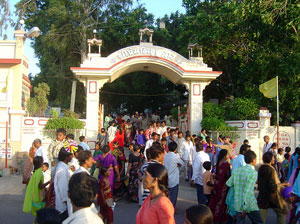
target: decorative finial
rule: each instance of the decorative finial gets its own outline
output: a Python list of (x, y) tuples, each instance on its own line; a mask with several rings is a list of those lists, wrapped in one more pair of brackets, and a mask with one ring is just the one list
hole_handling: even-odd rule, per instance
[(96, 29), (93, 30), (94, 38), (92, 39), (88, 39), (89, 51), (90, 54), (91, 52), (91, 46), (96, 45), (98, 46), (98, 54), (102, 55), (101, 54), (101, 51), (102, 41), (100, 38), (99, 41), (96, 37), (97, 31)]

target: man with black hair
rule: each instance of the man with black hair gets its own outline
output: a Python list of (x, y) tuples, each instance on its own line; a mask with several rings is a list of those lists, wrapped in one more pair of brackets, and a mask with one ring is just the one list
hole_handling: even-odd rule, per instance
[(170, 200), (172, 203), (175, 210), (178, 195), (179, 183), (179, 168), (184, 165), (183, 161), (180, 158), (178, 154), (176, 154), (177, 146), (178, 145), (174, 142), (170, 142), (168, 145), (169, 151), (164, 157), (164, 164), (168, 172), (168, 180), (169, 196)]
[(198, 204), (205, 204), (207, 201), (207, 199), (204, 194), (203, 181), (203, 176), (206, 170), (205, 169), (203, 166), (204, 162), (209, 161), (210, 161), (208, 154), (203, 151), (203, 144), (201, 143), (197, 143), (196, 146), (196, 151), (192, 166), (193, 170), (193, 174), (191, 180), (191, 184), (193, 185), (195, 184), (196, 185), (197, 193)]
[(91, 224), (96, 223), (103, 224), (103, 222), (99, 215), (92, 210), (91, 206), (97, 196), (98, 186), (97, 180), (84, 172), (79, 172), (81, 173), (74, 174), (71, 178), (68, 185), (69, 190), (68, 191), (68, 195), (71, 201), (73, 208), (73, 214), (64, 221), (63, 224)]
[(244, 154), (246, 165), (238, 168), (234, 170), (231, 176), (225, 184), (230, 187), (234, 187), (234, 210), (237, 214), (237, 224), (245, 223), (245, 216), (247, 215), (253, 223), (258, 224), (262, 224), (263, 222), (259, 210), (255, 196), (254, 191), (254, 186), (257, 180), (258, 173), (255, 169), (256, 162), (257, 160), (255, 152), (249, 150)]
[(55, 201), (55, 206), (56, 210), (60, 213), (61, 219), (64, 220), (68, 217), (68, 207), (70, 210), (70, 206), (68, 203), (68, 184), (70, 177), (69, 167), (68, 164), (71, 160), (71, 154), (68, 152), (63, 148), (62, 147), (58, 155), (58, 159), (59, 161), (57, 165), (54, 177), (54, 181)]
[(82, 172), (88, 173), (86, 174), (90, 175), (90, 172), (87, 170), (89, 169), (93, 166), (94, 162), (94, 160), (91, 152), (89, 151), (82, 151), (78, 153), (77, 160), (78, 160), (80, 167), (76, 170), (75, 170), (74, 174)]
[(146, 145), (144, 151), (144, 155), (146, 158), (146, 150), (150, 148), (152, 146), (153, 142), (154, 142), (158, 141), (159, 137), (159, 135), (155, 132), (154, 131), (151, 135), (151, 139), (149, 139), (146, 143)]

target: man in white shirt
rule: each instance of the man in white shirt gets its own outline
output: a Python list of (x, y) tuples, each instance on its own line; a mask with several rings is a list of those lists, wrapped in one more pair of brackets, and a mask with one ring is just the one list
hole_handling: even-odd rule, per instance
[(161, 135), (163, 135), (167, 132), (167, 128), (166, 123), (167, 122), (163, 121), (161, 123)]
[(270, 140), (269, 136), (265, 135), (263, 139), (264, 139), (263, 154), (267, 152), (268, 152), (268, 151), (271, 147), (272, 146), (272, 142), (270, 142)]
[(80, 166), (79, 169), (76, 170), (73, 175), (77, 173), (84, 172), (90, 175), (90, 172), (88, 171), (92, 166), (94, 162), (94, 160), (91, 152), (89, 151), (82, 151), (78, 154), (77, 158), (79, 162)]
[(156, 133), (159, 135), (159, 139), (163, 138), (162, 137), (162, 128), (160, 126), (160, 122), (157, 122), (156, 124), (157, 128), (156, 126)]
[(147, 141), (146, 144), (145, 148), (144, 153), (145, 158), (147, 158), (146, 154), (146, 150), (152, 146), (153, 142), (159, 141), (158, 140), (158, 134), (155, 132), (154, 131), (151, 135), (152, 138)]
[(36, 151), (34, 157), (39, 156), (43, 157), (43, 163), (48, 163), (49, 165), (48, 153), (47, 149), (46, 149), (40, 145), (42, 144), (42, 143), (40, 139), (35, 139), (33, 143), (37, 150)]
[(79, 172), (81, 173), (74, 174), (71, 178), (68, 185), (69, 189), (69, 197), (71, 201), (73, 208), (73, 214), (68, 217), (62, 224), (95, 224), (93, 223), (103, 224), (102, 220), (99, 216), (92, 208), (92, 204), (95, 199), (97, 195), (98, 185), (96, 179), (83, 172)]
[(113, 125), (108, 128), (108, 133), (107, 131), (108, 135), (108, 139), (109, 143), (113, 141), (115, 138), (115, 136), (117, 129), (115, 122), (114, 122), (111, 124)]
[(204, 194), (203, 189), (203, 175), (205, 171), (204, 166), (203, 168), (203, 163), (207, 161), (210, 161), (209, 155), (203, 151), (203, 144), (199, 143), (197, 143), (196, 146), (196, 152), (194, 160), (192, 165), (193, 169), (192, 182), (191, 180), (192, 185), (196, 185), (197, 192), (198, 204), (206, 204), (207, 200), (207, 199)]
[(68, 205), (68, 184), (70, 177), (69, 168), (68, 164), (71, 160), (71, 154), (64, 149), (61, 149), (58, 155), (58, 159), (59, 161), (57, 165), (54, 177), (54, 181), (55, 201), (55, 209), (60, 213), (61, 221), (65, 220), (68, 216), (68, 208), (70, 208), (70, 205)]
[(189, 168), (192, 162), (191, 153), (193, 149), (193, 144), (191, 140), (191, 136), (189, 134), (187, 135), (186, 136), (186, 141), (182, 143), (182, 145), (180, 151), (180, 157), (184, 162), (184, 177), (187, 182), (189, 179)]
[(166, 168), (168, 172), (168, 180), (169, 196), (170, 200), (172, 203), (175, 210), (178, 195), (179, 183), (179, 168), (184, 165), (183, 161), (180, 158), (176, 153), (177, 145), (175, 142), (170, 142), (168, 146), (169, 152), (165, 155), (164, 160), (164, 165)]

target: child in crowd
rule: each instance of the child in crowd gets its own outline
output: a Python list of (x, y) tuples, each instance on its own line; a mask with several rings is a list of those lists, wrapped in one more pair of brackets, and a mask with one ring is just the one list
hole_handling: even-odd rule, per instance
[(24, 202), (23, 207), (23, 212), (29, 213), (31, 212), (33, 216), (36, 216), (36, 212), (40, 209), (45, 207), (45, 202), (43, 202), (44, 196), (43, 191), (46, 185), (47, 186), (50, 182), (51, 181), (45, 182), (44, 181), (42, 169), (43, 159), (41, 156), (36, 156), (33, 160), (34, 169), (26, 190)]
[(185, 211), (184, 218), (184, 224), (213, 224), (213, 215), (210, 209), (206, 205), (200, 204), (199, 205), (195, 205), (190, 207)]
[(285, 153), (289, 154), (289, 161), (287, 162), (290, 162), (291, 156), (291, 147), (286, 147), (285, 149)]
[(77, 145), (80, 146), (84, 149), (82, 150), (90, 150), (89, 146), (86, 142), (86, 140), (85, 136), (80, 136), (79, 139), (80, 143)]
[[(49, 169), (49, 164), (46, 162), (44, 162), (42, 166), (42, 168), (44, 180), (45, 184), (46, 182), (50, 182), (51, 178), (51, 173)], [(49, 183), (46, 187), (45, 185), (45, 187), (47, 191), (50, 185)]]
[(212, 166), (214, 167), (215, 163), (214, 162), (214, 155), (212, 151), (212, 147), (211, 146), (207, 146), (206, 151), (206, 152), (209, 156), (210, 160)]
[(66, 136), (66, 132), (65, 129), (61, 128), (58, 128), (56, 132), (56, 139), (49, 145), (48, 150), (48, 156), (49, 160), (51, 163), (51, 173), (53, 177), (54, 175), (55, 169), (55, 165), (57, 165), (58, 161), (58, 156), (59, 152), (64, 145), (66, 140), (65, 141)]
[(144, 130), (142, 128), (141, 130), (140, 128), (139, 133), (137, 136), (137, 144), (140, 146), (142, 154), (144, 151), (144, 150), (146, 143), (146, 139), (144, 134)]
[(133, 153), (134, 149), (133, 151), (134, 145), (135, 144), (130, 143), (129, 146), (130, 154)]
[(80, 147), (79, 146), (76, 152), (75, 150), (74, 154), (73, 152), (71, 156), (72, 158), (70, 164), (69, 162), (70, 169), (72, 172), (71, 174), (77, 170), (77, 168), (78, 170), (80, 166), (77, 158), (79, 153), (84, 150)]
[(66, 138), (68, 141), (74, 141), (74, 134), (71, 133), (67, 135)]
[(110, 183), (108, 178), (110, 175), (110, 171), (108, 167), (102, 167), (100, 171), (101, 179), (100, 184), (100, 188), (99, 199), (98, 199), (100, 206), (100, 214), (103, 218), (104, 223), (110, 224), (113, 223), (113, 212), (112, 208), (114, 204), (113, 199), (113, 195), (111, 189)]
[(286, 178), (283, 168), (282, 164), (284, 160), (283, 148), (278, 148), (277, 152), (276, 157), (277, 164), (278, 174), (282, 183), (283, 182), (287, 179)]
[(35, 220), (34, 223), (37, 224), (49, 224), (47, 223), (56, 224), (61, 224), (61, 220), (59, 212), (53, 208), (44, 208), (37, 211), (37, 215)]
[(167, 141), (166, 137), (163, 137), (161, 140), (161, 145), (167, 154), (167, 152), (169, 152), (168, 146), (167, 145)]
[(284, 156), (285, 159), (284, 160), (282, 163), (282, 167), (284, 171), (285, 175), (286, 178), (288, 176), (289, 166), (289, 164), (290, 156), (287, 152)]
[(203, 175), (203, 190), (205, 197), (206, 195), (207, 201), (207, 205), (208, 205), (210, 198), (211, 192), (213, 188), (213, 176), (211, 172), (212, 165), (211, 162), (207, 161), (203, 163), (203, 166), (205, 170), (206, 170)]
[(113, 141), (113, 148), (111, 154), (112, 152), (112, 156), (113, 154), (115, 158), (118, 159), (119, 153), (118, 152), (119, 144), (116, 140), (114, 143)]

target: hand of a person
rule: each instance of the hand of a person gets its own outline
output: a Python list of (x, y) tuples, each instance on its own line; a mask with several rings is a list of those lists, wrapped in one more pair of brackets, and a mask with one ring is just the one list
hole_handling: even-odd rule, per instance
[(116, 179), (117, 182), (121, 181), (120, 180), (120, 175), (118, 175)]
[(177, 163), (177, 167), (181, 167), (181, 164), (179, 163)]
[(193, 185), (195, 184), (193, 179), (192, 181), (191, 179), (190, 184)]
[(55, 166), (55, 162), (53, 161), (51, 161), (51, 165), (54, 166)]

